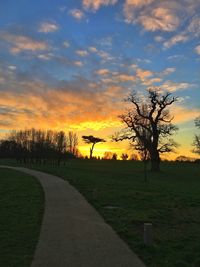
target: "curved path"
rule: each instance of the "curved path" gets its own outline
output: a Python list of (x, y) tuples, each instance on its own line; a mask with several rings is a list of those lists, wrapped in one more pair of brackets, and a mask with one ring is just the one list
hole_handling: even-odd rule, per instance
[(45, 193), (45, 210), (39, 240), (31, 267), (146, 267), (118, 236), (111, 228), (77, 190), (66, 181), (58, 177), (45, 173), (20, 167), (0, 166), (23, 172), (36, 177), (42, 185)]

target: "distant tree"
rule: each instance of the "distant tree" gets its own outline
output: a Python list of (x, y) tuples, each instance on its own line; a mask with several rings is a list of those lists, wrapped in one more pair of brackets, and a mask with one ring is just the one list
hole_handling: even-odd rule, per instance
[(170, 137), (178, 128), (171, 123), (173, 117), (171, 117), (168, 109), (167, 108), (175, 102), (177, 98), (171, 96), (171, 93), (166, 93), (162, 95), (158, 90), (154, 89), (148, 89), (148, 96), (144, 99), (137, 97), (136, 93), (131, 93), (125, 101), (131, 104), (132, 108), (127, 111), (126, 113), (119, 116), (121, 120), (126, 126), (126, 128), (113, 136), (113, 140), (117, 141), (121, 141), (126, 139), (130, 140), (135, 149), (144, 152), (145, 157), (149, 154), (151, 161), (151, 171), (160, 171), (160, 153), (171, 152), (177, 145)]
[(113, 153), (110, 151), (106, 151), (104, 154), (103, 159), (107, 160), (111, 160), (113, 157)]
[(69, 131), (68, 134), (67, 139), (68, 147), (68, 151), (73, 154), (73, 155), (78, 156), (78, 138), (77, 134), (72, 131)]
[[(195, 135), (193, 143), (194, 148), (193, 152), (199, 154), (200, 154), (200, 135)], [(200, 116), (196, 118), (195, 121), (195, 125), (199, 130), (200, 128)]]
[(63, 131), (39, 130), (33, 128), (29, 129), (10, 132), (6, 137), (6, 138), (0, 145), (0, 156), (3, 157), (15, 158), (17, 161), (27, 163), (37, 163), (41, 164), (47, 161), (53, 164), (59, 164), (63, 161), (67, 159), (75, 157), (74, 153), (78, 154), (77, 142), (77, 138), (76, 134), (72, 133), (73, 140), (70, 144), (71, 149), (72, 147), (72, 152), (68, 151), (68, 139), (66, 135)]
[(110, 151), (106, 151), (104, 154), (103, 158), (101, 159), (108, 160), (116, 160), (117, 158), (117, 154)]
[(129, 160), (137, 161), (139, 159), (137, 154), (131, 154), (129, 158)]
[(127, 155), (129, 154), (123, 153), (121, 155), (121, 159), (123, 160), (127, 160), (129, 156)]
[(118, 155), (116, 154), (118, 153), (113, 153), (112, 160), (117, 160)]
[(93, 135), (88, 135), (90, 136), (82, 136), (83, 141), (88, 144), (92, 144), (91, 148), (90, 149), (90, 159), (92, 159), (93, 151), (95, 144), (102, 142), (106, 142), (104, 139), (92, 136)]
[(177, 157), (176, 156), (176, 161), (181, 162), (191, 162), (192, 160), (192, 158), (182, 155), (181, 155)]

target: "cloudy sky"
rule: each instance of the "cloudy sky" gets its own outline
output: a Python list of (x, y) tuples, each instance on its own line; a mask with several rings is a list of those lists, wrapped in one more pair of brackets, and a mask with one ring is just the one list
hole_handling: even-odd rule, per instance
[[(68, 129), (76, 131), (79, 135), (88, 134), (106, 138), (120, 128), (120, 122), (117, 116), (123, 112), (125, 105), (122, 100), (132, 89), (142, 94), (148, 87), (159, 86), (164, 91), (169, 91), (180, 98), (171, 110), (175, 117), (174, 121), (179, 127), (179, 133), (174, 137), (181, 145), (176, 153), (192, 155), (191, 150), (193, 135), (197, 131), (194, 126), (194, 118), (200, 114), (200, 2), (195, 0), (65, 0), (36, 0), (32, 1), (22, 0), (2, 0), (0, 4), (0, 131), (1, 135), (11, 129), (19, 129), (33, 127), (37, 128)], [(120, 152), (127, 149), (127, 144), (115, 144), (109, 142), (96, 147), (96, 154), (102, 154), (106, 151)], [(80, 143), (83, 154), (89, 148)]]

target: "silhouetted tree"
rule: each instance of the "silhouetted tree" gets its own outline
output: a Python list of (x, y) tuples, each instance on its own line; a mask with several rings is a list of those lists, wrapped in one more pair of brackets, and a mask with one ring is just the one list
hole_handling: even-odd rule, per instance
[(131, 154), (129, 158), (129, 160), (138, 161), (138, 155), (136, 154)]
[[(194, 148), (193, 152), (194, 150), (194, 153), (200, 154), (200, 135), (195, 135), (193, 143)], [(200, 129), (200, 117), (197, 117), (195, 120), (195, 126)]]
[(106, 151), (104, 154), (103, 158), (101, 159), (110, 160), (116, 160), (117, 158), (117, 154), (110, 151)]
[(113, 153), (112, 160), (117, 160), (118, 155), (116, 154), (118, 153)]
[(158, 90), (154, 89), (149, 89), (147, 98), (143, 100), (134, 93), (130, 94), (126, 101), (132, 105), (132, 109), (129, 109), (126, 113), (119, 116), (121, 120), (126, 126), (126, 128), (113, 136), (113, 140), (117, 141), (121, 141), (126, 139), (130, 140), (132, 144), (137, 150), (142, 151), (149, 154), (151, 161), (151, 171), (160, 171), (160, 153), (171, 152), (177, 145), (173, 140), (169, 138), (178, 128), (171, 123), (173, 117), (171, 117), (168, 109), (167, 108), (175, 102), (177, 98), (171, 96), (171, 93), (166, 93), (162, 95)]
[(123, 153), (122, 152), (121, 159), (123, 160), (127, 160), (129, 156), (127, 155), (129, 154)]
[(78, 138), (77, 134), (72, 131), (69, 131), (68, 134), (68, 138), (67, 136), (68, 142), (68, 151), (73, 154), (73, 155), (78, 156)]
[(87, 136), (82, 136), (82, 140), (83, 139), (85, 143), (90, 144), (92, 144), (92, 147), (90, 149), (90, 159), (92, 159), (93, 150), (95, 145), (96, 144), (101, 142), (105, 142), (105, 140), (101, 138), (95, 137), (91, 135)]
[[(15, 158), (17, 161), (27, 163), (34, 163), (43, 164), (47, 161), (53, 164), (59, 164), (66, 159), (74, 158), (78, 155), (78, 151), (77, 144), (78, 146), (77, 138), (76, 134), (68, 134), (73, 136), (73, 140), (68, 147), (68, 139), (63, 131), (41, 130), (31, 129), (25, 130), (13, 131), (8, 134), (5, 140), (0, 141), (0, 157)], [(67, 150), (70, 146), (71, 151)], [(76, 153), (76, 155), (73, 154)]]

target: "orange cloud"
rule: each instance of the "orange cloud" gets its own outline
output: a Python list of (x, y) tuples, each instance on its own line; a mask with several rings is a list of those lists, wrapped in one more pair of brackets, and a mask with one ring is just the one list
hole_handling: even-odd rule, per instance
[(136, 75), (140, 80), (145, 81), (145, 80), (153, 75), (153, 72), (149, 70), (137, 69), (136, 71)]
[(94, 11), (98, 10), (101, 6), (115, 5), (113, 4), (117, 3), (118, 0), (83, 0), (83, 7), (86, 9), (92, 9)]
[(45, 50), (49, 48), (48, 44), (46, 42), (33, 40), (32, 38), (20, 35), (15, 35), (7, 33), (3, 33), (1, 36), (1, 38), (9, 43), (11, 47), (10, 48), (10, 52), (14, 54), (17, 54), (23, 51), (36, 51)]
[(170, 111), (173, 116), (174, 114), (174, 123), (181, 123), (193, 120), (200, 115), (200, 110), (196, 109), (187, 108), (179, 105), (175, 105), (177, 106), (171, 107)]
[(111, 72), (107, 69), (100, 69), (96, 71), (96, 74), (104, 76), (105, 75), (111, 74), (109, 73)]

